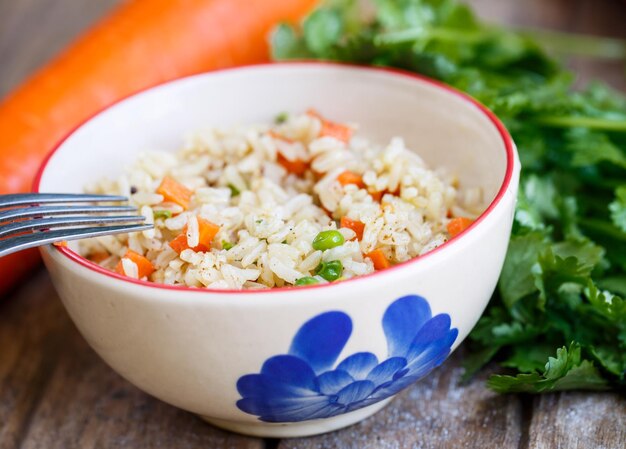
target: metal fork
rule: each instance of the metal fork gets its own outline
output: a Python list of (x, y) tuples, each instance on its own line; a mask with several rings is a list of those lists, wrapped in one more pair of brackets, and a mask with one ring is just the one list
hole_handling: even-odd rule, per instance
[[(40, 193), (38, 194), (22, 194), (0, 195), (0, 257), (29, 248), (66, 240), (72, 240), (152, 229), (153, 224), (144, 224), (145, 217), (136, 213), (137, 209), (132, 206), (115, 204), (128, 200), (124, 196), (73, 194)], [(88, 203), (114, 203), (114, 204), (96, 205)]]

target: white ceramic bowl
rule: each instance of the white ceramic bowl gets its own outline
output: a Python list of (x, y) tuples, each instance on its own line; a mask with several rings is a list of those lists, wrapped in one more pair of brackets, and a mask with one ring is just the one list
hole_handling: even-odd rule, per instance
[(467, 97), (432, 80), (389, 70), (316, 63), (296, 63), (255, 66), (200, 75), (168, 83), (131, 97), (98, 114), (65, 139), (43, 166), (36, 188), (42, 192), (81, 192), (85, 184), (105, 175), (115, 176), (142, 151), (154, 149), (177, 149), (184, 134), (205, 126), (268, 122), (280, 111), (304, 111), (312, 106), (335, 120), (359, 123), (364, 136), (382, 142), (399, 135), (433, 167), (443, 166), (457, 174), (463, 187), (482, 186), (490, 206), (469, 230), (431, 253), (382, 272), (331, 285), (261, 291), (223, 291), (168, 287), (128, 279), (104, 270), (78, 256), (71, 248), (42, 248), (44, 260), (67, 311), (86, 340), (111, 367), (142, 390), (166, 402), (199, 415), (218, 426), (246, 434), (275, 437), (302, 436), (325, 432), (355, 423), (379, 410), (399, 391), (437, 366), (465, 339), (483, 311), (495, 287), (502, 266), (511, 229), (520, 165), (510, 136), (491, 113)]

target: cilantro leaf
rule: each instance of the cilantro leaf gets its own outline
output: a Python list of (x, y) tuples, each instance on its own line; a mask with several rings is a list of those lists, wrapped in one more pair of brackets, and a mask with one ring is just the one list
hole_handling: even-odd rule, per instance
[(556, 357), (549, 357), (542, 373), (536, 372), (528, 374), (523, 373), (516, 376), (500, 375), (492, 375), (487, 382), (489, 387), (500, 393), (512, 393), (516, 392), (537, 393), (578, 389), (591, 390), (607, 390), (609, 386), (598, 370), (590, 360), (582, 359), (580, 345), (573, 343), (568, 348), (564, 347), (557, 349)]
[(622, 230), (622, 231), (626, 232), (626, 185), (617, 188), (615, 192), (615, 200), (609, 204), (609, 209), (611, 214), (611, 218), (615, 226)]
[[(626, 97), (597, 82), (581, 90), (574, 87), (575, 76), (544, 52), (531, 36), (481, 22), (468, 7), (456, 0), (326, 0), (305, 19), (301, 27), (278, 26), (271, 39), (275, 59), (313, 58), (396, 67), (434, 77), (472, 95), (493, 110), (509, 129), (518, 147), (523, 168), (511, 239), (498, 287), (486, 311), (469, 336), (466, 378), (494, 359), (505, 368), (518, 372), (516, 376), (493, 376), (488, 385), (500, 392), (525, 391), (535, 393), (575, 388), (586, 389), (623, 388), (626, 384), (626, 319), (623, 299), (626, 293)], [(559, 37), (562, 49), (566, 38)]]

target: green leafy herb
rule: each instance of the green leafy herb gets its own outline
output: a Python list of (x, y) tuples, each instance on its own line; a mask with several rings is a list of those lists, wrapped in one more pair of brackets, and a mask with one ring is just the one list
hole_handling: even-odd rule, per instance
[(241, 192), (240, 191), (237, 187), (232, 184), (228, 184), (228, 188), (229, 188), (231, 192), (231, 196), (234, 197), (238, 196)]
[(622, 231), (626, 233), (626, 184), (616, 189), (615, 194), (615, 200), (609, 204), (609, 208), (614, 225)]
[[(513, 376), (492, 376), (488, 384), (498, 392), (540, 392), (573, 389), (625, 388), (626, 384), (626, 210), (626, 97), (597, 82), (582, 90), (573, 90), (574, 76), (545, 54), (529, 33), (519, 33), (480, 22), (467, 6), (455, 0), (372, 0), (373, 9), (362, 9), (363, 2), (352, 0), (329, 0), (305, 19), (301, 28), (281, 24), (273, 34), (273, 54), (276, 59), (312, 58), (396, 67), (434, 77), (466, 92), (488, 106), (503, 120), (517, 144), (523, 168), (512, 237), (498, 288), (486, 312), (470, 335), (470, 355), (467, 360), (468, 376), (493, 359), (517, 374)], [(624, 43), (585, 40), (585, 52), (605, 56), (609, 43), (612, 54), (623, 54)], [(567, 49), (566, 37), (558, 35), (558, 48)], [(581, 43), (580, 36), (569, 42)]]
[(540, 393), (561, 390), (583, 389), (590, 390), (605, 390), (609, 388), (607, 382), (591, 361), (581, 359), (581, 346), (572, 342), (569, 348), (564, 347), (557, 349), (556, 358), (550, 356), (542, 373), (536, 372), (514, 376), (500, 375), (494, 375), (488, 381), (488, 385), (497, 392), (507, 393), (514, 392)]

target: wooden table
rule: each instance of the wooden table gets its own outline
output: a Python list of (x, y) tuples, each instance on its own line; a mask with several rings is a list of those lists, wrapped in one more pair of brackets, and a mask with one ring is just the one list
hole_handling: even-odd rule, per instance
[[(0, 449), (26, 448), (235, 448), (239, 449), (406, 448), (615, 448), (626, 446), (626, 399), (611, 393), (570, 393), (539, 396), (499, 396), (485, 389), (483, 376), (466, 385), (460, 385), (462, 349), (438, 371), (402, 394), (380, 413), (348, 429), (312, 438), (287, 440), (266, 440), (243, 437), (213, 428), (192, 415), (174, 408), (144, 394), (114, 373), (90, 349), (69, 320), (45, 272), (40, 271), (10, 297), (0, 303)], [(119, 0), (0, 0), (0, 97), (27, 74), (61, 48), (65, 43)], [(473, 0), (474, 4), (485, 17), (510, 23), (626, 37), (626, 4), (617, 0)], [(577, 61), (571, 61), (584, 80), (591, 75), (603, 77), (616, 86), (624, 88), (624, 64)]]

